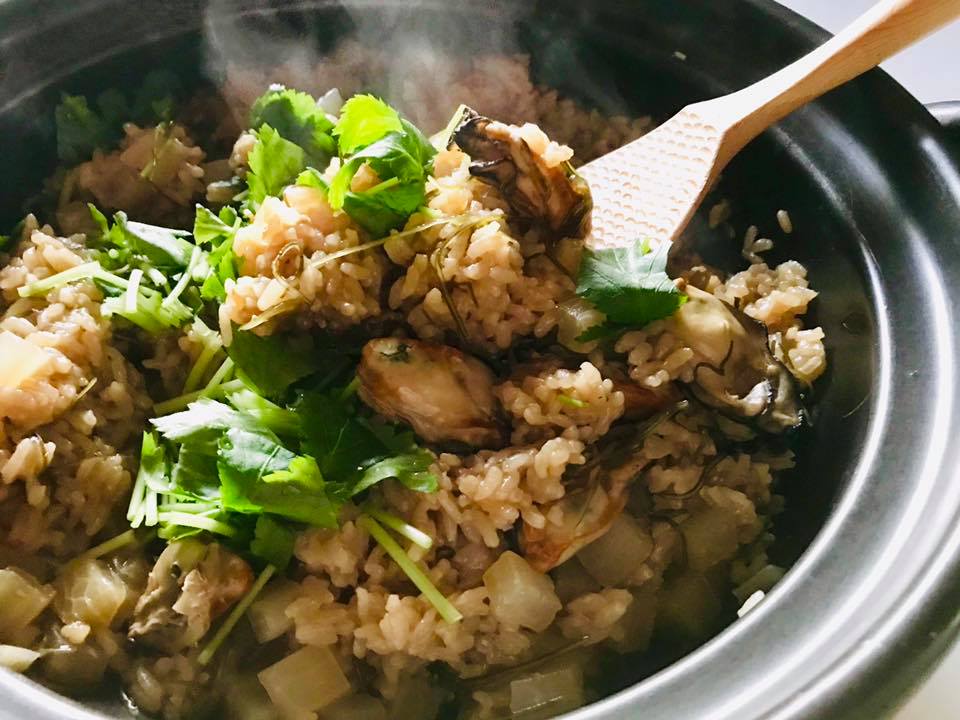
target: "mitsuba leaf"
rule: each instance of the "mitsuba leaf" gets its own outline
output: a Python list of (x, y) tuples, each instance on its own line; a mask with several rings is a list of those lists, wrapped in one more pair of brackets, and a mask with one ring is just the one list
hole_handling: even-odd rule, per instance
[[(665, 271), (670, 242), (663, 242), (652, 252), (646, 242), (638, 241), (630, 247), (595, 250), (585, 248), (579, 271), (576, 292), (605, 314), (607, 321), (601, 328), (637, 328), (671, 315), (686, 301), (686, 296), (680, 292)], [(597, 339), (604, 331), (594, 326), (577, 340)]]
[(226, 206), (216, 215), (204, 206), (197, 204), (195, 220), (193, 232), (194, 240), (198, 245), (210, 245), (212, 249), (207, 256), (207, 266), (209, 270), (201, 286), (201, 299), (222, 302), (226, 296), (226, 281), (237, 277), (236, 257), (233, 251), (233, 243), (236, 232), (240, 225), (239, 217), (233, 208)]
[(219, 479), (217, 465), (216, 448), (197, 444), (188, 444), (181, 446), (178, 458), (171, 470), (171, 488), (166, 492), (179, 498), (210, 501), (219, 499)]
[(203, 398), (189, 404), (187, 410), (153, 419), (150, 421), (161, 435), (168, 441), (180, 444), (187, 444), (206, 448), (208, 452), (212, 452), (223, 433), (229, 429), (246, 430), (253, 432), (261, 430), (262, 426), (250, 415), (237, 411), (225, 404), (211, 399)]
[(96, 149), (107, 150), (116, 145), (123, 135), (123, 123), (132, 121), (144, 125), (171, 119), (175, 98), (180, 92), (180, 82), (174, 74), (166, 71), (152, 71), (142, 78), (137, 92), (131, 102), (118, 89), (110, 89), (98, 95), (94, 108), (84, 96), (64, 94), (54, 113), (57, 137), (57, 150), (60, 160), (71, 165), (88, 160)]
[(402, 127), (399, 115), (394, 109), (381, 100), (371, 95), (355, 95), (344, 103), (337, 123), (332, 133), (337, 137), (341, 156), (347, 156), (372, 143), (389, 133), (401, 131)]
[(292, 529), (268, 515), (262, 515), (257, 518), (253, 539), (250, 544), (250, 550), (253, 555), (260, 558), (282, 572), (288, 566), (293, 554), (295, 534)]
[(324, 476), (339, 483), (349, 483), (365, 464), (379, 460), (388, 452), (385, 445), (370, 428), (358, 419), (352, 409), (336, 392), (328, 393), (310, 393), (301, 398), (296, 407), (296, 412), (300, 417), (303, 436), (302, 447), (306, 453), (317, 459)]
[(326, 116), (313, 97), (308, 94), (278, 85), (274, 85), (255, 102), (251, 110), (250, 120), (252, 129), (258, 129), (265, 125), (272, 127), (284, 138), (301, 147), (305, 154), (307, 162), (317, 168), (324, 168), (336, 151), (336, 144), (330, 133), (334, 125)]
[(403, 225), (409, 216), (425, 202), (424, 185), (418, 181), (397, 185), (372, 194), (347, 191), (344, 200), (343, 209), (353, 220), (375, 237), (384, 237), (392, 230)]
[[(333, 209), (342, 209), (371, 234), (379, 238), (400, 225), (424, 203), (426, 179), (436, 151), (419, 129), (398, 115), (395, 110), (376, 98), (365, 95), (352, 98), (344, 106), (340, 120), (334, 130), (340, 141), (340, 154), (344, 162), (327, 189), (328, 201)], [(381, 182), (369, 189), (359, 192), (350, 191), (352, 179), (363, 165), (369, 165)]]
[(301, 430), (300, 419), (296, 412), (282, 407), (274, 403), (250, 390), (245, 389), (229, 396), (230, 402), (236, 407), (253, 417), (265, 427), (279, 435), (286, 436), (296, 436)]
[(310, 336), (280, 334), (261, 337), (251, 332), (236, 331), (227, 351), (239, 370), (266, 396), (275, 396), (285, 391), (291, 384), (320, 370), (322, 359), (318, 347)]
[(424, 449), (419, 449), (414, 452), (386, 458), (373, 464), (362, 472), (359, 478), (351, 488), (351, 495), (355, 495), (371, 487), (388, 478), (394, 478), (410, 489), (419, 492), (435, 492), (438, 488), (438, 479), (429, 469), (434, 460), (433, 454)]
[(324, 527), (335, 527), (337, 507), (327, 495), (324, 481), (315, 461), (308, 457), (296, 456), (281, 445), (272, 434), (231, 429), (221, 438), (218, 456), (218, 465), (221, 482), (221, 501), (224, 508), (243, 513), (271, 513), (288, 519)]
[(180, 269), (187, 266), (194, 246), (185, 239), (190, 234), (185, 231), (168, 228), (127, 220), (122, 212), (115, 214), (115, 222), (120, 224), (132, 248), (159, 268), (168, 267)]
[(350, 156), (334, 177), (329, 189), (329, 201), (334, 210), (343, 207), (343, 200), (353, 177), (362, 165), (369, 164), (382, 182), (396, 177), (402, 184), (417, 181), (424, 182), (426, 175), (423, 158), (423, 152), (419, 146), (417, 138), (398, 131), (392, 132)]
[(194, 240), (197, 245), (208, 246), (215, 248), (221, 244), (225, 239), (233, 237), (239, 225), (237, 213), (233, 208), (226, 206), (222, 209), (219, 215), (202, 205), (197, 204), (195, 214), (193, 233)]
[(257, 486), (264, 477), (275, 472), (286, 470), (296, 455), (282, 446), (274, 434), (265, 431), (231, 428), (220, 435), (217, 454), (219, 475), (221, 480), (221, 504), (226, 509), (246, 513), (263, 512), (265, 508), (253, 499)]
[(291, 184), (306, 167), (306, 156), (304, 150), (297, 144), (283, 138), (277, 130), (264, 123), (255, 133), (257, 139), (249, 155), (249, 171), (247, 175), (248, 193), (247, 202), (257, 206), (268, 196), (278, 196), (287, 185)]
[(55, 118), (57, 134), (57, 154), (64, 163), (73, 164), (89, 159), (95, 149), (107, 147), (114, 139), (101, 118), (89, 105), (85, 96), (64, 95), (55, 111)]
[(435, 457), (432, 453), (416, 446), (411, 432), (372, 422), (356, 414), (352, 399), (343, 399), (339, 392), (310, 394), (303, 397), (295, 408), (301, 419), (304, 451), (318, 459), (319, 467), (335, 495), (344, 500), (348, 499), (388, 478), (395, 478), (411, 489), (423, 492), (434, 492), (437, 488), (437, 478), (428, 470)]
[(147, 224), (128, 220), (126, 213), (120, 211), (114, 214), (112, 227), (104, 214), (92, 205), (88, 205), (91, 215), (100, 230), (99, 244), (112, 247), (119, 251), (124, 261), (128, 261), (130, 254), (138, 256), (151, 265), (161, 269), (182, 269), (187, 266), (194, 248), (193, 244), (186, 239), (191, 234), (186, 231)]

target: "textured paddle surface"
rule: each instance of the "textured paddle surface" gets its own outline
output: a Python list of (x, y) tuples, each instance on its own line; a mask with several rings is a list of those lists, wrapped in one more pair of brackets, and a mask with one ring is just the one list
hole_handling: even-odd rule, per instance
[(638, 238), (649, 237), (654, 245), (663, 240), (674, 240), (685, 227), (712, 181), (723, 133), (700, 117), (694, 109), (686, 108), (665, 123), (646, 135), (581, 167), (579, 171), (589, 183), (593, 197), (592, 232), (587, 241), (594, 249), (631, 245)]

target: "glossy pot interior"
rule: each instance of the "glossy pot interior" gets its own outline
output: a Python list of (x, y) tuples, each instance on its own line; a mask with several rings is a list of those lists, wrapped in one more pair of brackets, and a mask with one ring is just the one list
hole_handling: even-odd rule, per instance
[[(819, 295), (812, 317), (826, 332), (830, 370), (816, 387), (813, 427), (800, 438), (797, 467), (781, 482), (788, 509), (776, 522), (775, 561), (795, 567), (759, 608), (692, 654), (636, 686), (629, 685), (657, 668), (627, 660), (608, 672), (611, 688), (628, 688), (571, 716), (669, 718), (872, 717), (893, 706), (941, 649), (951, 634), (956, 602), (960, 483), (956, 482), (957, 393), (954, 361), (958, 324), (947, 288), (960, 277), (960, 176), (934, 120), (888, 77), (876, 71), (792, 116), (747, 148), (724, 176), (721, 191), (733, 201), (735, 227), (756, 223), (778, 242), (771, 261), (793, 258), (805, 263)], [(224, 59), (275, 65), (302, 51), (321, 52), (346, 34), (387, 47), (417, 41), (455, 53), (530, 52), (536, 78), (606, 112), (666, 117), (685, 103), (741, 87), (789, 62), (822, 40), (823, 33), (772, 2), (692, 0), (515, 3), (381, 2), (282, 4), (268, 11), (248, 3), (147, 2), (7, 3), (0, 9), (0, 146), (3, 163), (0, 221), (6, 227), (55, 163), (51, 111), (61, 90), (93, 92), (112, 86), (132, 86), (153, 66), (171, 67), (187, 82), (221, 75)], [(83, 710), (4, 673), (0, 717), (82, 717)], [(707, 260), (733, 268), (740, 244), (712, 235), (701, 220), (693, 234)], [(787, 237), (777, 228), (775, 213), (788, 208), (796, 231)]]

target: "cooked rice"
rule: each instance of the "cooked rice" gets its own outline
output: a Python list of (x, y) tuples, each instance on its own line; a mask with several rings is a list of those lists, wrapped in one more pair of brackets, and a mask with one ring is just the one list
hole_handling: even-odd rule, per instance
[(793, 232), (793, 223), (788, 211), (783, 209), (777, 210), (777, 219), (780, 227), (784, 233), (789, 234)]

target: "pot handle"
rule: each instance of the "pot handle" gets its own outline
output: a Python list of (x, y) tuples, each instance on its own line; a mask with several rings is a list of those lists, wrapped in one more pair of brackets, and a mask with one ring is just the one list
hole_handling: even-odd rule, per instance
[(952, 144), (960, 151), (960, 101), (944, 101), (930, 104), (926, 106), (928, 110), (943, 127), (946, 135)]

